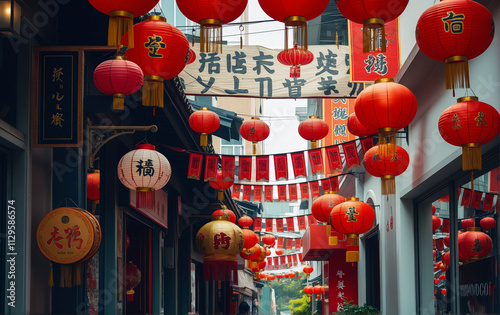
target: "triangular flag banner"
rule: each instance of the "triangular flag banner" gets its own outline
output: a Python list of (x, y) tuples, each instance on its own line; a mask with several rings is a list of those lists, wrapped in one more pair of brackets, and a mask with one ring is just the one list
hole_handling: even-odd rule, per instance
[(274, 155), (275, 172), (275, 176), (276, 180), (288, 180), (288, 171), (287, 158), (287, 154), (283, 154), (281, 155)]
[(284, 238), (282, 237), (278, 237), (277, 248), (281, 248), (284, 249)]
[(318, 224), (317, 223), (316, 217), (315, 219), (314, 217), (311, 213), (311, 215), (307, 215), (309, 226), (314, 225)]
[(274, 262), (274, 266), (277, 267), (278, 267), (279, 263), (279, 257), (273, 257)]
[(340, 172), (343, 170), (343, 166), (340, 153), (340, 150), (338, 146), (333, 146), (325, 148), (325, 152), (327, 157), (329, 169), (330, 169), (330, 172)]
[(273, 219), (271, 218), (267, 218), (265, 222), (266, 226), (265, 229), (266, 227), (266, 232), (272, 232), (273, 230)]
[(313, 175), (323, 175), (324, 173), (324, 167), (322, 155), (321, 148), (317, 148), (319, 149), (310, 150), (308, 151), (310, 164), (311, 167), (311, 171)]
[(449, 219), (443, 219), (442, 226), (442, 232), (445, 233), (449, 233), (450, 229), (450, 224)]
[(253, 223), (254, 227), (254, 232), (261, 232), (262, 230), (262, 218), (255, 218)]
[(235, 171), (235, 156), (225, 156), (223, 155), (221, 159), (222, 169), (222, 180), (225, 181), (234, 181)]
[(251, 180), (252, 168), (252, 156), (240, 156), (239, 159), (239, 171), (238, 180), (241, 181), (246, 180), (250, 181)]
[(285, 249), (292, 249), (293, 247), (293, 239), (289, 238), (286, 238), (286, 242)]
[(242, 200), (250, 202), (251, 198), (252, 186), (247, 185), (243, 185), (243, 195)]
[(287, 200), (287, 196), (286, 185), (279, 185), (277, 186), (278, 192), (278, 201), (282, 201), (286, 202)]
[(262, 186), (254, 186), (254, 202), (261, 202), (262, 198)]
[(330, 177), (330, 182), (331, 190), (337, 192), (338, 192), (340, 188), (339, 187), (339, 178), (337, 177), (332, 177), (331, 179)]
[(363, 153), (366, 153), (370, 148), (374, 146), (373, 137), (370, 137), (366, 138), (361, 138), (360, 141)]
[(323, 194), (325, 194), (327, 192), (331, 191), (330, 183), (330, 179), (326, 178), (328, 179), (325, 179), (321, 180), (321, 185), (323, 190)]
[(344, 155), (346, 162), (346, 163), (348, 170), (360, 166), (360, 161), (358, 153), (357, 148), (356, 142), (347, 142), (342, 144), (343, 152), (344, 150)]
[(309, 198), (309, 190), (308, 183), (306, 182), (304, 183), (300, 183), (301, 199), (302, 200), (310, 199)]
[(256, 181), (259, 182), (268, 182), (269, 180), (269, 156), (256, 156)]
[(491, 212), (493, 204), (494, 197), (495, 195), (487, 193), (485, 193), (485, 197), (483, 203), (483, 211)]
[(305, 160), (304, 152), (302, 150), (301, 152), (293, 153), (291, 155), (292, 162), (294, 173), (295, 178), (303, 178), (307, 177), (306, 165)]
[(300, 254), (299, 252), (298, 257), (301, 263), (302, 261), (303, 263), (303, 257), (301, 252)]
[(295, 255), (292, 255), (292, 258), (294, 266), (297, 266), (298, 264), (298, 260), (297, 262), (298, 258), (296, 253)]
[(204, 180), (207, 181), (216, 181), (219, 162), (219, 156), (217, 155), (205, 155), (205, 169)]
[(295, 249), (300, 249), (302, 246), (302, 239), (298, 238), (296, 239), (295, 240)]
[(295, 232), (294, 223), (294, 219), (293, 217), (289, 217), (287, 218), (286, 219), (287, 227), (287, 231), (290, 232)]
[(311, 194), (311, 196), (313, 200), (321, 196), (319, 186), (319, 182), (317, 181), (312, 181), (314, 182), (310, 182)]
[(463, 188), (463, 192), (461, 205), (468, 208), (470, 204), (472, 197), (472, 190)]
[(235, 184), (232, 186), (232, 190), (233, 189), (231, 198), (235, 199), (239, 199), (240, 197), (241, 185), (237, 184)]
[(297, 197), (297, 185), (295, 184), (290, 184), (288, 185), (289, 191), (289, 201), (292, 202), (296, 202), (298, 198)]
[(287, 255), (286, 258), (287, 256), (287, 263), (290, 267), (292, 263), (292, 259), (291, 255)]
[(267, 260), (267, 266), (271, 267), (272, 265), (272, 257), (268, 257)]
[(299, 231), (304, 230), (308, 229), (306, 227), (306, 220), (305, 216), (300, 216), (298, 217), (297, 218)]
[(285, 264), (286, 266), (286, 262), (285, 259), (286, 261), (286, 256), (280, 256), (280, 262), (281, 268), (284, 268)]
[(480, 209), (480, 206), (482, 198), (483, 193), (480, 191), (474, 191), (472, 195), (472, 198), (470, 208), (475, 209)]
[(265, 193), (265, 201), (268, 202), (273, 202), (273, 186), (264, 186), (265, 188), (264, 195)]
[(187, 177), (191, 179), (193, 179), (200, 180), (201, 176), (203, 159), (203, 154), (194, 153), (190, 153), (188, 170), (188, 174)]
[(276, 219), (277, 232), (284, 232), (283, 219), (281, 218), (277, 218), (279, 219)]
[(439, 251), (443, 251), (445, 246), (444, 245), (444, 238), (439, 238), (441, 239), (436, 239), (436, 246)]

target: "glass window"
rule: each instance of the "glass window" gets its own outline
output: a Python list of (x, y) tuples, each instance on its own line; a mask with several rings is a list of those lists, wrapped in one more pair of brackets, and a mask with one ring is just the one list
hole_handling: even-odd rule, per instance
[(221, 154), (234, 155), (243, 155), (244, 153), (244, 149), (243, 144), (241, 139), (237, 140), (232, 139), (229, 141), (222, 139), (221, 140)]

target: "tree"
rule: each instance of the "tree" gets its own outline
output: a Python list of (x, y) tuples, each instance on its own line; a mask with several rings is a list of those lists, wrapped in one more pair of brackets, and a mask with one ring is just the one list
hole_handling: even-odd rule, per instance
[(292, 315), (307, 315), (311, 314), (311, 309), (310, 302), (307, 301), (307, 297), (305, 294), (301, 296), (303, 297), (293, 300), (292, 301), (291, 299), (289, 308), (292, 312)]
[(288, 310), (291, 300), (293, 300), (301, 298), (303, 294), (303, 289), (304, 285), (301, 283), (302, 281), (295, 278), (289, 279), (284, 279), (279, 282), (273, 282), (271, 286), (275, 291), (276, 301), (279, 310)]

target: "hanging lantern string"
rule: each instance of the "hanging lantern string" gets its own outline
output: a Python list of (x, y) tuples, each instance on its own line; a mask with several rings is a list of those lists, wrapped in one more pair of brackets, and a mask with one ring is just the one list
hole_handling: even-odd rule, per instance
[(240, 49), (244, 48), (243, 47), (243, 39), (242, 35), (244, 30), (244, 26), (242, 24), (239, 26), (240, 34)]
[(76, 208), (80, 208), (74, 200), (69, 197), (65, 197), (67, 198), (62, 199), (60, 203), (58, 204), (57, 208), (59, 208), (63, 202), (65, 203), (65, 207), (68, 207), (68, 198), (70, 202), (71, 201)]

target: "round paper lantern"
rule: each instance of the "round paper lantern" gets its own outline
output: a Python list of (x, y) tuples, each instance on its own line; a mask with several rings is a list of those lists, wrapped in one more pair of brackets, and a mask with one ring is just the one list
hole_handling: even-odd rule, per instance
[(363, 53), (379, 51), (386, 52), (385, 23), (393, 20), (403, 13), (409, 1), (405, 0), (377, 1), (367, 0), (335, 0), (338, 9), (344, 17), (356, 23), (363, 24)]
[(271, 234), (265, 234), (262, 238), (262, 242), (269, 247), (275, 242), (275, 236)]
[[(225, 209), (220, 209), (213, 212), (212, 215), (212, 219), (214, 219), (214, 217), (223, 216), (228, 216), (230, 222), (235, 224), (236, 222), (236, 216), (232, 210), (227, 209), (223, 208)], [(225, 207), (224, 205), (223, 207)]]
[(310, 277), (309, 276), (313, 271), (314, 270), (312, 266), (308, 265), (306, 265), (305, 267), (304, 265), (303, 271), (306, 277)]
[(271, 250), (268, 248), (266, 248), (266, 255), (267, 257), (271, 255)]
[(128, 37), (130, 48), (134, 47), (133, 18), (147, 14), (150, 11), (156, 6), (159, 0), (146, 0), (142, 1), (130, 0), (89, 0), (90, 4), (99, 11), (110, 16), (108, 31), (108, 46), (120, 46), (120, 41), (125, 33), (129, 32)]
[(365, 137), (377, 134), (379, 130), (374, 128), (370, 129), (361, 124), (356, 117), (356, 113), (351, 113), (348, 118), (347, 123), (347, 128), (350, 133), (356, 136), (361, 137)]
[(432, 215), (434, 215), (436, 211), (436, 208), (433, 204), (432, 206)]
[(203, 263), (203, 273), (205, 281), (215, 280), (238, 282), (237, 271), (238, 271), (237, 258), (237, 254), (243, 250), (244, 244), (244, 238), (242, 230), (236, 225), (230, 222), (226, 216), (216, 217), (216, 218), (210, 222), (201, 227), (196, 236), (196, 245), (199, 251), (204, 254)]
[(209, 1), (187, 0), (177, 0), (176, 2), (179, 9), (183, 14), (185, 16), (192, 21), (200, 24), (200, 52), (222, 52), (222, 25), (231, 22), (240, 16), (246, 8), (248, 0), (213, 0)]
[(260, 257), (261, 255), (261, 250), (259, 245), (257, 242), (252, 248), (248, 249), (245, 251), (240, 252), (240, 256), (244, 259), (249, 260), (254, 260)]
[(494, 228), (496, 225), (496, 221), (494, 218), (490, 217), (486, 217), (482, 219), (481, 218), (480, 223), (481, 227), (486, 230), (490, 230)]
[(201, 134), (200, 137), (200, 144), (203, 148), (207, 146), (207, 134), (215, 132), (219, 128), (220, 124), (220, 120), (219, 116), (205, 107), (203, 107), (198, 111), (192, 113), (189, 118), (189, 124), (191, 128), (196, 132)]
[(259, 273), (259, 278), (262, 279), (262, 280), (267, 279), (267, 274), (263, 273)]
[[(134, 39), (136, 46), (127, 50), (126, 55), (130, 61), (134, 62), (142, 69), (144, 76), (142, 105), (149, 106), (163, 107), (163, 80), (167, 80), (176, 77), (184, 68), (188, 59), (189, 51), (189, 44), (186, 37), (181, 31), (167, 23), (165, 18), (160, 16), (151, 15), (146, 17), (145, 21), (134, 25)], [(125, 47), (129, 45), (128, 35), (125, 35), (122, 39), (122, 43)]]
[(328, 238), (329, 245), (338, 245), (338, 240), (337, 236), (332, 236), (331, 231), (330, 214), (333, 208), (338, 205), (346, 201), (346, 198), (334, 192), (327, 192), (315, 200), (314, 200), (312, 204), (311, 209), (312, 214), (316, 220), (320, 221), (327, 224), (326, 230), (326, 234)]
[(381, 177), (382, 185), (382, 195), (395, 194), (395, 177), (403, 173), (407, 168), (409, 164), (409, 156), (405, 149), (393, 144), (382, 144), (373, 147), (366, 151), (363, 160), (363, 164), (367, 172), (372, 175), (377, 177)]
[(445, 236), (443, 240), (444, 244), (446, 247), (450, 247), (450, 236), (448, 235), (446, 236)]
[(299, 135), (303, 138), (311, 142), (311, 147), (312, 149), (316, 148), (316, 141), (322, 139), (328, 135), (329, 129), (327, 123), (315, 116), (308, 116), (310, 118), (300, 123), (298, 129)]
[[(259, 0), (259, 3), (263, 11), (273, 19), (285, 23), (285, 50), (288, 50), (288, 38), (292, 39), (292, 48), (297, 44), (300, 49), (307, 49), (307, 22), (319, 16), (328, 7), (329, 0), (317, 0), (313, 1), (301, 0), (296, 0), (292, 1), (286, 0)], [(293, 34), (288, 33), (293, 32)]]
[(258, 264), (259, 270), (264, 270), (267, 264), (267, 263), (265, 260), (263, 261)]
[(486, 234), (480, 231), (480, 227), (470, 227), (466, 232), (462, 234), (458, 241), (459, 252), (462, 252), (465, 257), (471, 262), (476, 261), (485, 256), (489, 254), (493, 246), (492, 239)]
[(440, 280), (438, 279), (434, 279), (434, 284), (436, 285), (440, 283)]
[(276, 276), (272, 274), (268, 274), (267, 276), (267, 280), (270, 281), (275, 280)]
[(99, 170), (93, 170), (92, 172), (87, 174), (87, 199), (94, 201), (92, 202), (98, 204), (100, 199), (100, 174)]
[(352, 262), (359, 261), (359, 252), (358, 248), (359, 242), (359, 235), (368, 231), (372, 228), (375, 220), (375, 212), (371, 206), (364, 202), (360, 202), (358, 198), (352, 198), (334, 207), (330, 215), (330, 219), (332, 226), (336, 231), (347, 235), (347, 243), (346, 262)]
[(458, 103), (451, 106), (442, 113), (439, 119), (439, 131), (444, 140), (453, 145), (462, 147), (462, 166), (463, 170), (468, 170), (481, 169), (481, 145), (488, 143), (495, 138), (500, 129), (500, 116), (497, 110), (493, 107), (485, 103), (479, 101), (477, 97), (463, 97), (458, 99)]
[(437, 216), (433, 215), (432, 218), (432, 226), (433, 234), (441, 225), (441, 219)]
[(256, 155), (256, 144), (260, 141), (264, 141), (268, 137), (270, 133), (270, 129), (268, 125), (257, 117), (252, 117), (251, 120), (244, 121), (240, 128), (240, 133), (243, 138), (248, 141), (251, 141), (253, 145), (253, 154)]
[(294, 273), (296, 272), (290, 271), (289, 276), (289, 278), (295, 278), (296, 274)]
[(446, 62), (446, 89), (469, 88), (468, 60), (475, 58), (484, 52), (492, 42), (494, 34), (494, 23), (491, 13), (483, 6), (475, 1), (467, 0), (445, 0), (437, 3), (426, 10), (418, 20), (416, 28), (416, 41), (421, 51), (432, 59)]
[(189, 49), (189, 55), (187, 63), (187, 65), (191, 64), (195, 61), (197, 57), (195, 51), (190, 48)]
[(475, 225), (474, 219), (470, 218), (469, 218), (461, 221), (461, 228), (466, 231), (471, 227), (474, 227)]
[(243, 228), (249, 228), (253, 223), (253, 219), (246, 215), (245, 215), (238, 219), (238, 225)]
[(117, 170), (119, 179), (124, 186), (136, 191), (136, 208), (154, 209), (155, 201), (155, 190), (161, 189), (166, 185), (170, 178), (171, 174), (171, 167), (169, 162), (165, 156), (155, 150), (155, 146), (148, 144), (138, 144), (134, 150), (129, 152), (122, 157), (118, 164)]
[(445, 289), (441, 289), (441, 294), (445, 296), (447, 295), (447, 290)]
[(284, 254), (284, 249), (280, 248), (277, 248), (275, 251), (276, 255), (280, 256)]
[(314, 286), (313, 289), (313, 293), (317, 295), (321, 295), (323, 293), (323, 289), (321, 285), (317, 284), (319, 285)]
[(396, 144), (395, 133), (398, 130), (405, 127), (412, 121), (416, 114), (417, 110), (417, 101), (415, 96), (409, 89), (402, 85), (394, 82), (392, 78), (384, 78), (374, 81), (376, 83), (364, 89), (357, 97), (355, 103), (355, 113), (358, 120), (364, 127), (370, 130), (375, 129), (379, 130), (379, 144), (388, 143)]
[(282, 64), (286, 66), (290, 66), (290, 78), (300, 77), (300, 66), (310, 64), (314, 59), (313, 53), (306, 49), (299, 49), (296, 44), (295, 47), (291, 49), (281, 51), (277, 56), (277, 60)]
[(229, 188), (233, 185), (234, 181), (224, 181), (222, 178), (222, 172), (220, 169), (217, 173), (217, 176), (215, 181), (208, 181), (210, 186), (215, 189), (219, 190), (218, 195), (218, 200), (222, 201), (223, 199), (224, 190)]
[(245, 251), (245, 252), (250, 249), (257, 244), (259, 240), (256, 234), (252, 231), (247, 228), (243, 228), (242, 231), (242, 232), (244, 236), (244, 246), (243, 251)]
[(143, 73), (140, 67), (132, 61), (125, 60), (122, 56), (118, 56), (114, 59), (105, 61), (98, 65), (94, 71), (93, 76), (94, 85), (96, 86), (98, 90), (107, 95), (113, 95), (113, 109), (118, 110), (124, 110), (124, 95), (129, 95), (134, 93), (139, 90), (143, 83)]
[(134, 288), (141, 282), (141, 273), (137, 266), (130, 261), (126, 264), (125, 273), (125, 286), (127, 290), (126, 293), (127, 297), (127, 301), (133, 301), (135, 292)]

